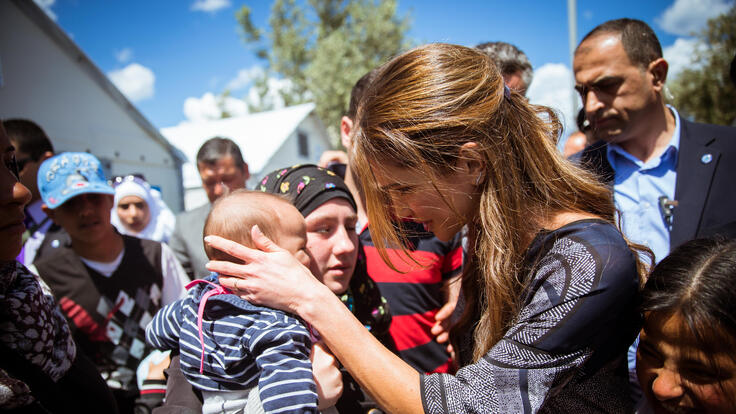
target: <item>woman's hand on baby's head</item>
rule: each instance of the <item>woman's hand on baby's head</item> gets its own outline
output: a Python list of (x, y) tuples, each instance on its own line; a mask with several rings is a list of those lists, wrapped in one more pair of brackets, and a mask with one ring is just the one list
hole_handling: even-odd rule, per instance
[(204, 241), (211, 246), (241, 260), (246, 264), (240, 264), (223, 261), (210, 261), (207, 265), (208, 270), (220, 273), (220, 284), (244, 299), (250, 302), (298, 314), (297, 308), (309, 297), (310, 287), (323, 285), (290, 253), (277, 245), (262, 233), (255, 225), (251, 230), (252, 239), (256, 248), (250, 248), (218, 236), (207, 236)]

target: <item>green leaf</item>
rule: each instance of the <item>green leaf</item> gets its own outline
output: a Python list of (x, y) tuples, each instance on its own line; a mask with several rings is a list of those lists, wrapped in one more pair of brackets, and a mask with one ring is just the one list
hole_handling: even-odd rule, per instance
[[(265, 47), (256, 51), (256, 55), (267, 62), (267, 73), (292, 81), (293, 89), (279, 92), (288, 106), (309, 101), (315, 102), (317, 114), (330, 131), (335, 146), (339, 142), (338, 127), (341, 117), (347, 109), (351, 90), (355, 82), (367, 72), (410, 47), (406, 34), (410, 26), (409, 17), (397, 15), (398, 4), (396, 0), (309, 0), (306, 4), (292, 0), (275, 0), (271, 9), (267, 31), (259, 29), (251, 23), (250, 9), (244, 6), (236, 14), (236, 18), (244, 34), (244, 40), (247, 44), (259, 42), (265, 33)], [(253, 86), (262, 98), (267, 92), (267, 82), (265, 78), (261, 82), (255, 81)], [(269, 109), (267, 104), (260, 108), (248, 108), (252, 111)]]

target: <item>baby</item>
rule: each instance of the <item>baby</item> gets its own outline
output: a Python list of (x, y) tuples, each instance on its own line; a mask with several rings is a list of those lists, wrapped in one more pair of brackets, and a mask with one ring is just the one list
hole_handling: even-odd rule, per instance
[[(157, 349), (179, 349), (182, 372), (191, 384), (203, 393), (203, 413), (220, 412), (241, 412), (245, 406), (260, 403), (266, 412), (294, 413), (317, 412), (317, 395), (309, 357), (312, 342), (310, 333), (299, 319), (282, 311), (253, 305), (228, 291), (218, 284), (218, 275), (213, 273), (207, 279), (190, 282), (187, 296), (161, 309), (146, 330), (146, 340)], [(204, 235), (217, 235), (251, 247), (250, 229), (257, 224), (262, 232), (280, 246), (293, 254), (304, 266), (309, 266), (310, 259), (306, 251), (306, 225), (303, 217), (291, 203), (271, 194), (238, 190), (217, 200), (205, 222)], [(205, 246), (208, 257), (213, 260), (236, 260), (226, 254)]]

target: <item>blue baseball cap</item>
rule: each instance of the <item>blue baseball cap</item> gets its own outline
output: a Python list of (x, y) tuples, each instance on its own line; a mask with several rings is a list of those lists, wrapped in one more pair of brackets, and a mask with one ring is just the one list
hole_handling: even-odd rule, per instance
[(55, 156), (44, 161), (38, 171), (37, 181), (40, 194), (44, 203), (51, 209), (55, 209), (70, 199), (81, 194), (90, 193), (114, 195), (114, 190), (107, 182), (99, 160), (91, 154), (82, 152), (67, 152)]

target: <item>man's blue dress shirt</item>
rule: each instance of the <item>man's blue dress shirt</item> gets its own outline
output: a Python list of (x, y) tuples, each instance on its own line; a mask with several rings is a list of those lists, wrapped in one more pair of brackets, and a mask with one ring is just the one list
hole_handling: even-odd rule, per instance
[(675, 118), (675, 129), (668, 146), (660, 156), (645, 163), (627, 152), (617, 144), (610, 144), (607, 149), (607, 158), (615, 173), (614, 190), (614, 199), (621, 218), (623, 232), (629, 240), (648, 246), (654, 252), (657, 263), (670, 252), (670, 235), (661, 210), (659, 201), (660, 195), (674, 201), (676, 180), (676, 169), (680, 137), (680, 119), (676, 110), (668, 106)]

